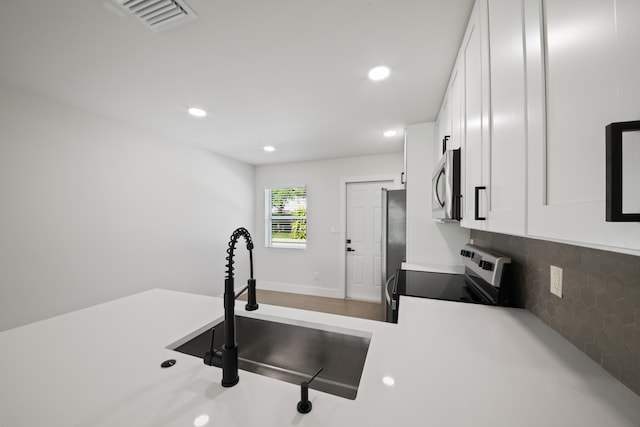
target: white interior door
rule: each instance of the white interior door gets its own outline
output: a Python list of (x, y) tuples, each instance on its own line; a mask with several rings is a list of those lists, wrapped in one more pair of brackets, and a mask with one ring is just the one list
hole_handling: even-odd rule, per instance
[(347, 183), (346, 200), (347, 217), (346, 226), (346, 294), (347, 298), (376, 302), (380, 302), (382, 281), (381, 274), (381, 246), (382, 224), (381, 188), (393, 188), (393, 181), (367, 182)]

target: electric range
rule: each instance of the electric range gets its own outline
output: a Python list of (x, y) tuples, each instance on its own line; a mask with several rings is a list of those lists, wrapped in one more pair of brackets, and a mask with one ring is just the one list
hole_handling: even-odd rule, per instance
[(393, 280), (389, 281), (387, 285), (387, 321), (397, 323), (401, 295), (467, 303), (507, 306), (512, 305), (510, 290), (511, 286), (504, 280), (505, 267), (511, 263), (511, 258), (467, 243), (460, 253), (464, 266), (464, 274), (446, 273), (435, 271), (422, 271), (398, 269)]

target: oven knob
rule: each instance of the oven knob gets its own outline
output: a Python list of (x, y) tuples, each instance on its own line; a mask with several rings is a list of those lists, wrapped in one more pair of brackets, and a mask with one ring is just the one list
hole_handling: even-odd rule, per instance
[(490, 262), (486, 261), (480, 261), (479, 266), (480, 267), (485, 270), (489, 271), (493, 271), (494, 267), (494, 264)]
[(473, 253), (473, 252), (466, 250), (461, 250), (460, 254), (464, 257), (471, 257)]

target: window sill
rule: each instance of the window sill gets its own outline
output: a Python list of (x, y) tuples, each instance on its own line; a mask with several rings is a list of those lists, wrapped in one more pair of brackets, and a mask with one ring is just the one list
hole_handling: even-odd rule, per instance
[(277, 243), (269, 246), (266, 246), (267, 248), (282, 249), (306, 250), (306, 245), (286, 243)]

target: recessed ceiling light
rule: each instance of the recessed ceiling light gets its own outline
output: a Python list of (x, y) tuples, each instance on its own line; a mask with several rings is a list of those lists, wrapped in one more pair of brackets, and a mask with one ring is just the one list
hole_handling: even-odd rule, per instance
[(397, 132), (394, 130), (388, 130), (384, 132), (383, 135), (384, 136), (388, 138), (393, 137), (397, 135)]
[(195, 107), (191, 107), (187, 109), (188, 113), (195, 117), (203, 117), (207, 116), (207, 112), (204, 110), (200, 108)]
[(198, 416), (193, 423), (195, 427), (203, 427), (209, 423), (210, 419), (211, 418), (207, 415), (206, 414)]
[(389, 386), (393, 386), (395, 383), (395, 382), (394, 378), (389, 376), (384, 376), (382, 380), (385, 385)]
[(275, 148), (272, 146), (264, 146), (263, 149), (265, 152), (271, 152), (275, 151)]
[(369, 71), (368, 76), (371, 80), (376, 81), (384, 80), (385, 79), (390, 75), (390, 71), (389, 67), (383, 66), (378, 66), (373, 68)]

